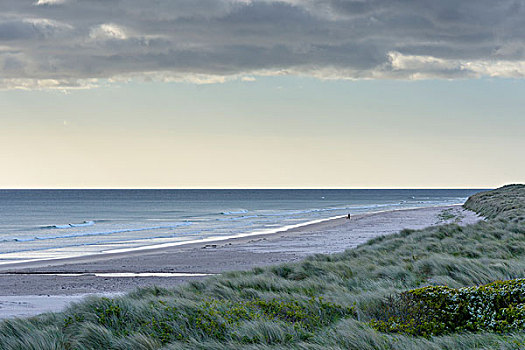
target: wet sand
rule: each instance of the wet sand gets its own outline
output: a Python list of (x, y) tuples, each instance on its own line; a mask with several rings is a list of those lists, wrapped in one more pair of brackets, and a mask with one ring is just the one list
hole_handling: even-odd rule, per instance
[[(32, 315), (47, 311), (59, 310), (72, 301), (76, 301), (88, 294), (112, 295), (116, 293), (123, 293), (142, 286), (154, 285), (166, 287), (174, 286), (189, 280), (206, 278), (190, 274), (215, 274), (233, 270), (247, 270), (254, 267), (296, 261), (308, 255), (319, 253), (336, 253), (355, 247), (375, 237), (395, 233), (405, 228), (416, 229), (446, 223), (440, 215), (445, 210), (451, 210), (456, 217), (448, 221), (459, 219), (458, 223), (464, 225), (473, 223), (481, 219), (474, 213), (463, 209), (459, 206), (438, 207), (390, 211), (352, 216), (351, 220), (340, 218), (300, 227), (277, 233), (230, 239), (224, 241), (197, 243), (181, 246), (149, 250), (57, 260), (34, 262), (0, 266), (0, 318)], [(97, 276), (93, 273), (147, 273), (145, 272), (184, 273), (189, 274), (183, 276), (153, 277), (117, 277)], [(75, 274), (73, 277), (62, 274)]]

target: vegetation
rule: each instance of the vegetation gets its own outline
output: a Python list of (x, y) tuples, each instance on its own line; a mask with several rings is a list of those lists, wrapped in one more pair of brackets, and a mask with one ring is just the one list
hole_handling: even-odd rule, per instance
[(457, 213), (457, 209), (453, 208), (450, 208), (442, 210), (440, 214), (438, 214), (438, 219), (441, 220), (437, 223), (450, 223), (452, 222), (457, 223), (461, 221), (464, 217), (464, 215), (460, 214)]
[(501, 333), (506, 333), (525, 329), (525, 278), (506, 281), (499, 281), (477, 287), (467, 287), (455, 289), (444, 286), (431, 286), (407, 291), (387, 299), (383, 305), (385, 312), (386, 320), (374, 320), (370, 322), (373, 327), (381, 331), (402, 333), (425, 336), (466, 331), (489, 331)]
[(525, 221), (525, 185), (519, 184), (515, 185), (508, 185), (493, 191), (479, 193), (470, 197), (467, 201), (464, 206), (469, 209), (474, 211), (490, 219), (494, 219), (496, 218), (503, 221), (507, 220), (518, 223)]
[(514, 185), (471, 196), (464, 206), (483, 215), (488, 219), (466, 227), (450, 224), (418, 230), (404, 230), (397, 234), (377, 238), (359, 247), (340, 254), (312, 256), (301, 262), (225, 274), (171, 289), (153, 287), (140, 289), (119, 298), (89, 298), (60, 313), (50, 313), (27, 319), (12, 319), (0, 323), (0, 349), (135, 349), (312, 349), (520, 349), (525, 347), (524, 317), (525, 237), (525, 185)]

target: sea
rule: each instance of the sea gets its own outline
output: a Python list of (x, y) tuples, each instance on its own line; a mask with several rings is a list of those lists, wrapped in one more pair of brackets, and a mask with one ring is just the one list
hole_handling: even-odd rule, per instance
[(198, 189), (120, 190), (0, 190), (0, 265), (9, 263), (141, 250), (180, 245), (195, 242), (205, 242), (243, 236), (276, 232), (341, 216), (392, 210), (461, 204), (471, 195), (480, 191), (475, 189), (340, 189), (210, 190)]

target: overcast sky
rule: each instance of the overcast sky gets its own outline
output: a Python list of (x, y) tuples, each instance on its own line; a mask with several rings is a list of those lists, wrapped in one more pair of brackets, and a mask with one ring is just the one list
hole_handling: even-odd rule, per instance
[(0, 175), (0, 187), (494, 187), (507, 182), (525, 182), (524, 141), (525, 1), (449, 0), (257, 0), (1, 0), (0, 7), (0, 160), (4, 169)]

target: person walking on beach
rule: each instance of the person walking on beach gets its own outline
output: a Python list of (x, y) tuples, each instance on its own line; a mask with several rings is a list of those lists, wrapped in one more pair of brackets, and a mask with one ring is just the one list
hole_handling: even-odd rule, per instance
[(351, 218), (351, 217), (350, 213), (348, 213), (347, 218), (349, 221)]

